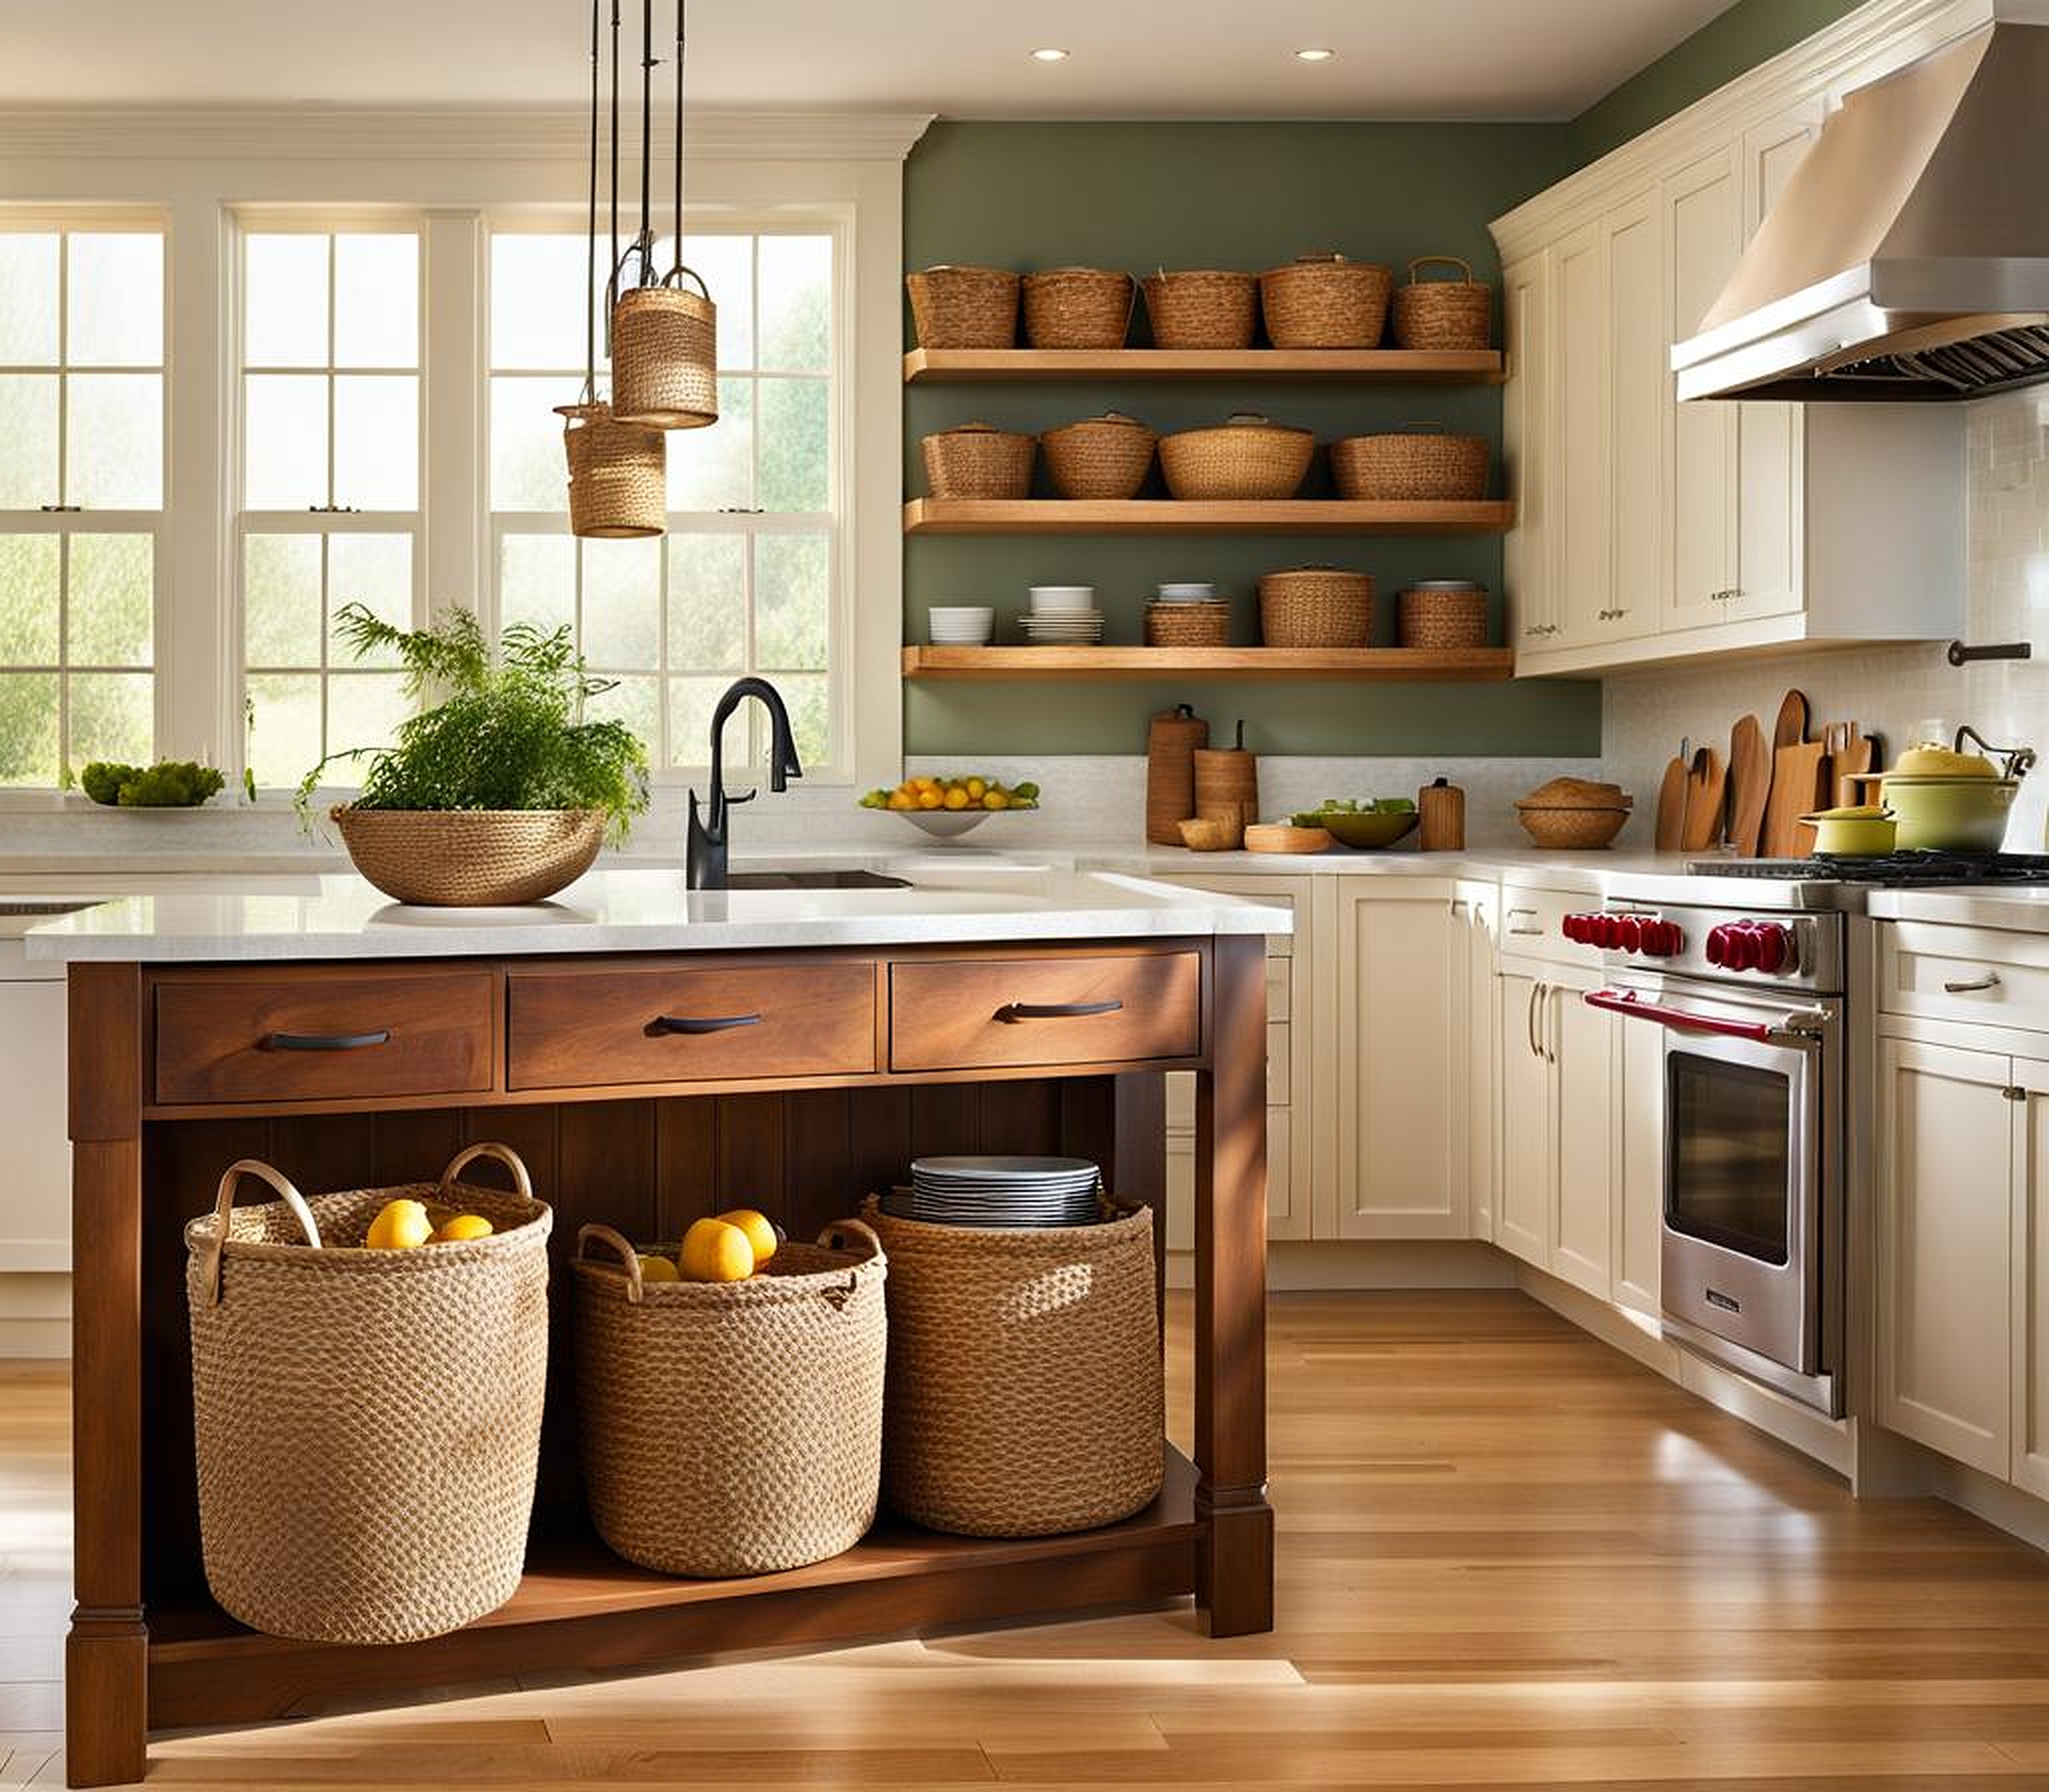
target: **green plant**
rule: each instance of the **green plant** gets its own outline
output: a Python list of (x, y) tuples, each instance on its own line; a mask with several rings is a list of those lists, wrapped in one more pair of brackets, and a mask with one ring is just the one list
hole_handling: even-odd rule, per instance
[(522, 622), (506, 628), (495, 656), (474, 615), (453, 608), (428, 629), (403, 630), (353, 603), (336, 614), (337, 630), (357, 658), (382, 650), (395, 654), (404, 668), (407, 694), (427, 705), (400, 725), (397, 744), (389, 749), (353, 748), (330, 755), (306, 774), (296, 804), (305, 821), (322, 773), (337, 759), (368, 759), (353, 808), (376, 810), (601, 810), (609, 816), (614, 838), (623, 837), (631, 816), (647, 806), (646, 749), (622, 722), (584, 719), (585, 700), (611, 688), (612, 682), (589, 674), (567, 627), (549, 632)]
[(118, 763), (95, 761), (88, 764), (79, 775), (79, 783), (90, 799), (103, 805), (137, 807), (196, 807), (205, 803), (222, 789), (225, 780), (217, 769), (193, 762), (163, 761), (146, 768)]

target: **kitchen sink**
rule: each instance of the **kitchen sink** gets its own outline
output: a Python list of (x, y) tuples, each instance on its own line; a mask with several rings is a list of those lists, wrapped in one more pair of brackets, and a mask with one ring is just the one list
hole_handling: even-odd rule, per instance
[(864, 869), (843, 869), (774, 872), (764, 871), (729, 874), (726, 887), (734, 891), (870, 890), (910, 888), (909, 881)]
[(0, 917), (52, 917), (80, 912), (99, 905), (96, 900), (17, 898), (0, 898)]

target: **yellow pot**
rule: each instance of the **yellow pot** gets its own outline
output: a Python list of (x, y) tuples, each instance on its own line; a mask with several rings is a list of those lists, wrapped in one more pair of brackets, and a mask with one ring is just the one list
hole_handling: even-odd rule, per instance
[(1825, 813), (1807, 815), (1800, 819), (1815, 829), (1815, 852), (1828, 857), (1879, 857), (1896, 850), (1897, 819), (1890, 815), (1833, 816)]

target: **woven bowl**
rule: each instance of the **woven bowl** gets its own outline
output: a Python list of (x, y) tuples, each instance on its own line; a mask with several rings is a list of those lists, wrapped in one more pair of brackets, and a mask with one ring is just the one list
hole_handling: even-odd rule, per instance
[(589, 870), (602, 844), (608, 816), (600, 810), (528, 811), (425, 811), (367, 810), (340, 805), (330, 813), (358, 872), (376, 888), (400, 903), (428, 907), (501, 907), (535, 903), (555, 894)]
[(1631, 818), (1628, 809), (1602, 807), (1545, 807), (1517, 804), (1519, 821), (1537, 848), (1565, 850), (1596, 850), (1607, 847)]
[(1487, 437), (1449, 434), (1434, 424), (1410, 424), (1394, 432), (1340, 439), (1330, 445), (1330, 455), (1334, 480), (1340, 496), (1346, 501), (1474, 501), (1485, 496), (1490, 448)]
[(1273, 501), (1292, 498), (1308, 471), (1314, 450), (1314, 436), (1307, 430), (1275, 424), (1257, 416), (1239, 415), (1219, 426), (1187, 430), (1162, 437), (1157, 444), (1162, 470), (1172, 497), (1185, 501)]

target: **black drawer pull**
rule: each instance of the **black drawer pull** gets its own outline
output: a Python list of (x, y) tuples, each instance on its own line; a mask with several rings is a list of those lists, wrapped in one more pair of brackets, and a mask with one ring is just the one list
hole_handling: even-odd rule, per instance
[(1112, 998), (1104, 1001), (1065, 1003), (1012, 1003), (998, 1010), (995, 1018), (1000, 1022), (1007, 1023), (1036, 1019), (1080, 1018), (1120, 1011), (1124, 1007), (1121, 999)]
[(267, 1035), (265, 1043), (266, 1049), (303, 1051), (341, 1051), (359, 1050), (381, 1045), (389, 1042), (391, 1035), (388, 1028), (372, 1032), (345, 1035), (304, 1035), (274, 1032)]
[(759, 1012), (722, 1017), (695, 1017), (658, 1016), (650, 1023), (648, 1030), (652, 1035), (706, 1035), (759, 1024), (764, 1018)]

